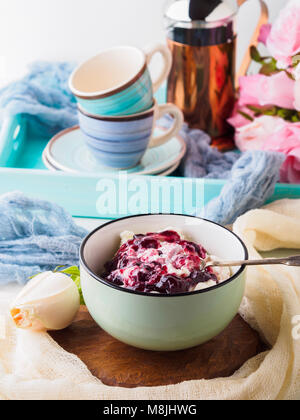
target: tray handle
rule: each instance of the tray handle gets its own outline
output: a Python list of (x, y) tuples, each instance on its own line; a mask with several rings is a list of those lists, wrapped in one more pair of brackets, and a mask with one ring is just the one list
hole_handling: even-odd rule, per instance
[(25, 120), (21, 113), (14, 116), (8, 117), (3, 120), (2, 126), (0, 132), (0, 167), (13, 167), (16, 162), (19, 155), (25, 142), (26, 132), (26, 127)]

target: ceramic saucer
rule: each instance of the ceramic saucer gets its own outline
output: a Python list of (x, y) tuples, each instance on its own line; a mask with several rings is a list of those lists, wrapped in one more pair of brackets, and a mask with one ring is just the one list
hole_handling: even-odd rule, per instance
[[(77, 126), (63, 131), (54, 137), (48, 144), (44, 152), (44, 156), (53, 168), (67, 172), (75, 173), (106, 174), (112, 174), (121, 172), (125, 172), (129, 174), (144, 175), (159, 174), (169, 170), (179, 164), (186, 151), (186, 146), (184, 140), (179, 136), (175, 136), (163, 145), (158, 147), (147, 150), (139, 165), (133, 168), (126, 170), (120, 170), (106, 167), (100, 164), (94, 157), (85, 144), (81, 134), (80, 128)], [(154, 135), (159, 135), (163, 133), (163, 129), (156, 127)]]
[[(55, 172), (57, 171), (61, 171), (61, 170), (52, 165), (48, 160), (46, 154), (46, 149), (45, 149), (42, 156), (43, 164), (44, 162), (45, 167), (51, 171)], [(170, 175), (179, 167), (180, 163), (179, 161), (178, 163), (177, 163), (166, 170), (160, 173), (155, 174), (155, 175), (160, 176), (166, 176)]]

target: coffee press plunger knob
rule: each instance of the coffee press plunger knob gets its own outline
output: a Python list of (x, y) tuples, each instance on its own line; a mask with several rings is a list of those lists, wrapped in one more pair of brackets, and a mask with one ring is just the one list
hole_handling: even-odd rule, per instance
[(190, 0), (189, 9), (189, 15), (192, 20), (205, 20), (219, 5), (223, 3), (223, 1), (221, 0)]

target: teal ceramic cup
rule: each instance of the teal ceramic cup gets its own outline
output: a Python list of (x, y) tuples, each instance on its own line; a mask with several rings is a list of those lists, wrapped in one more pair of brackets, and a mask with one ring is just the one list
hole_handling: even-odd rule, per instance
[[(84, 111), (94, 115), (107, 116), (125, 116), (146, 111), (153, 106), (153, 95), (166, 79), (170, 71), (172, 63), (172, 57), (168, 48), (164, 45), (159, 44), (145, 52), (137, 48), (128, 46), (123, 46), (110, 49), (102, 52), (79, 66), (72, 74), (69, 81), (69, 86), (72, 92), (75, 96), (80, 106)], [(163, 56), (163, 65), (159, 75), (153, 82), (148, 67), (153, 57), (157, 52)]]
[(189, 216), (175, 215), (143, 215), (124, 218), (105, 224), (94, 231), (83, 241), (80, 252), (82, 290), (87, 307), (91, 315), (101, 328), (120, 341), (142, 349), (158, 351), (172, 351), (190, 348), (208, 341), (223, 331), (230, 323), (237, 314), (244, 294), (245, 284), (245, 266), (234, 268), (232, 277), (216, 286), (206, 289), (180, 295), (169, 295), (147, 294), (130, 290), (111, 284), (103, 279), (101, 275), (105, 263), (111, 259), (120, 246), (120, 233), (124, 231), (132, 231), (136, 233), (158, 232), (170, 226), (179, 229), (190, 239), (204, 246), (209, 253), (225, 259), (248, 260), (248, 252), (243, 242), (234, 233), (219, 225), (209, 221)]
[[(182, 126), (184, 120), (182, 112), (173, 104), (167, 104), (159, 105), (154, 101), (153, 106), (148, 110), (144, 112), (125, 117), (106, 117), (100, 116), (96, 117), (86, 113), (79, 108), (78, 114), (81, 131), (86, 144), (93, 156), (104, 166), (119, 169), (126, 169), (136, 166), (142, 158), (148, 148), (156, 147), (162, 145), (178, 134)], [(153, 136), (153, 132), (156, 120), (170, 113), (173, 117), (173, 123), (171, 128), (159, 136)]]

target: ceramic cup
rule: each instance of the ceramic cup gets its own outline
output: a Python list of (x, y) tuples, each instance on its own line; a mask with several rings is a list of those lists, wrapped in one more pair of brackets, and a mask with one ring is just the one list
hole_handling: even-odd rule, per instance
[[(94, 116), (87, 113), (79, 106), (79, 122), (82, 134), (87, 145), (94, 156), (104, 166), (120, 169), (125, 169), (136, 166), (142, 158), (148, 147), (150, 148), (159, 146), (165, 143), (178, 134), (183, 124), (183, 114), (175, 105), (171, 104), (158, 105), (155, 100), (151, 108), (147, 111), (129, 116), (119, 117), (114, 117)], [(157, 120), (166, 114), (170, 114), (174, 117), (174, 122), (171, 128), (162, 135), (155, 137), (153, 135), (153, 131)]]
[(103, 279), (104, 264), (111, 259), (120, 246), (120, 233), (124, 231), (132, 231), (136, 234), (150, 232), (157, 232), (171, 226), (180, 230), (195, 242), (203, 245), (209, 253), (228, 260), (237, 259), (248, 260), (248, 253), (244, 244), (235, 234), (223, 227), (212, 222), (188, 216), (168, 214), (166, 215), (148, 215), (134, 216), (114, 221), (102, 226), (91, 233), (83, 242), (80, 253), (81, 267), (81, 283), (84, 297), (88, 310), (97, 323), (106, 331), (114, 337), (130, 345), (148, 350), (163, 351), (181, 350), (199, 345), (215, 337), (225, 329), (236, 315), (241, 303), (245, 287), (245, 267), (235, 267), (229, 279), (218, 285), (203, 290), (177, 295), (162, 295), (137, 292), (114, 285)]
[[(167, 47), (159, 44), (145, 52), (135, 47), (126, 46), (113, 48), (102, 52), (98, 55), (79, 66), (72, 74), (69, 81), (69, 85), (72, 92), (76, 97), (82, 109), (89, 113), (104, 116), (119, 116), (135, 114), (142, 112), (152, 107), (153, 99), (153, 95), (168, 76), (171, 68), (172, 60), (171, 53)], [(159, 75), (156, 80), (152, 81), (148, 67), (149, 64), (156, 53), (160, 53), (163, 57), (163, 67)]]

